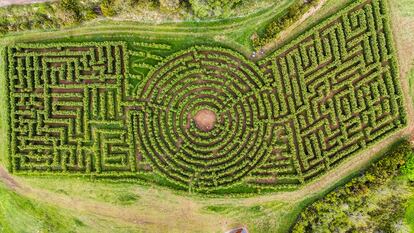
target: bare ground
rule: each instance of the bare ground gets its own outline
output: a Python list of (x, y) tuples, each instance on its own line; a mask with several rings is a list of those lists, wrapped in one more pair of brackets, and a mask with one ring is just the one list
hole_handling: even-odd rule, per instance
[(87, 213), (110, 219), (114, 219), (118, 222), (123, 222), (136, 225), (147, 232), (194, 232), (194, 226), (198, 226), (203, 232), (213, 232), (217, 230), (217, 225), (211, 225), (212, 221), (220, 226), (223, 226), (222, 231), (228, 228), (226, 223), (231, 222), (225, 219), (226, 218), (201, 213), (201, 205), (185, 197), (175, 198), (173, 194), (167, 194), (174, 198), (166, 200), (159, 197), (167, 193), (162, 193), (158, 190), (148, 190), (152, 195), (141, 195), (144, 199), (139, 203), (147, 203), (139, 209), (110, 204), (76, 197), (69, 196), (32, 187), (19, 177), (12, 177), (5, 169), (0, 166), (0, 182), (5, 183), (7, 187), (21, 195), (62, 208), (82, 213)]
[(0, 166), (0, 181), (4, 183), (8, 187), (13, 190), (15, 190), (21, 187), (17, 181), (15, 181), (13, 177), (11, 177), (9, 173)]
[(198, 128), (204, 131), (209, 131), (213, 129), (216, 121), (216, 114), (212, 111), (207, 109), (203, 109), (203, 110), (198, 111), (194, 117), (194, 120)]

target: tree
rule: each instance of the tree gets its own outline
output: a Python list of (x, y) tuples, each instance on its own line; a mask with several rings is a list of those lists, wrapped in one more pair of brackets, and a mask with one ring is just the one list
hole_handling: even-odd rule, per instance
[(174, 11), (178, 9), (180, 5), (180, 0), (159, 0), (159, 2), (161, 9), (165, 9), (170, 11)]
[(233, 9), (239, 2), (240, 4), (241, 0), (190, 0), (189, 2), (194, 13), (196, 17), (203, 18), (217, 16), (226, 16), (232, 8)]
[(61, 0), (58, 5), (57, 14), (58, 18), (61, 19), (63, 25), (70, 25), (75, 24), (81, 22), (82, 19), (80, 5), (78, 0)]
[(103, 0), (100, 5), (100, 7), (101, 11), (104, 16), (109, 17), (116, 15), (116, 12), (114, 8), (114, 1), (112, 0)]

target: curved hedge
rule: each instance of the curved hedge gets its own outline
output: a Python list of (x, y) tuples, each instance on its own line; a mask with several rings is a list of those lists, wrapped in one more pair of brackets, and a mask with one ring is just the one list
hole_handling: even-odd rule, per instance
[[(168, 45), (144, 41), (129, 44), (111, 41), (92, 43), (21, 44), (9, 47), (7, 53), (10, 113), (10, 158), (11, 170), (20, 173), (44, 173), (87, 174), (115, 179), (124, 177), (133, 178), (142, 173), (155, 172), (176, 186), (191, 190), (208, 192), (237, 185), (253, 187), (256, 191), (263, 189), (293, 189), (323, 174), (354, 154), (380, 141), (406, 124), (403, 99), (398, 77), (398, 70), (389, 22), (388, 8), (385, 0), (357, 1), (256, 64), (233, 50), (218, 47), (196, 46), (164, 56), (172, 48)], [(196, 117), (203, 109), (215, 116), (211, 128), (207, 130), (199, 127)]]

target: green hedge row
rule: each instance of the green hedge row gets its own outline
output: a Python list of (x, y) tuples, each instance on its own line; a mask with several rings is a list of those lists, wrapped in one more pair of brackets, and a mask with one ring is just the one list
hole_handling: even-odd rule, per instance
[[(109, 175), (114, 179), (125, 174), (153, 171), (175, 186), (194, 191), (212, 192), (247, 184), (255, 190), (272, 190), (292, 189), (317, 178), (355, 154), (379, 142), (406, 124), (403, 99), (398, 77), (398, 69), (389, 22), (389, 15), (385, 0), (363, 1), (359, 0), (256, 64), (233, 50), (218, 47), (196, 46), (172, 54), (164, 58), (151, 52), (155, 50), (170, 50), (169, 45), (144, 42), (138, 42), (128, 45), (122, 42), (33, 44), (21, 44), (9, 48), (7, 53), (9, 92), (11, 168), (17, 172), (52, 172)], [(215, 116), (214, 126), (210, 130), (202, 129), (196, 122), (195, 115), (202, 110), (212, 111)], [(135, 66), (150, 69), (148, 76), (140, 78), (136, 94), (131, 96), (129, 80), (137, 77), (129, 72)], [(145, 63), (145, 59), (157, 61), (157, 65)]]

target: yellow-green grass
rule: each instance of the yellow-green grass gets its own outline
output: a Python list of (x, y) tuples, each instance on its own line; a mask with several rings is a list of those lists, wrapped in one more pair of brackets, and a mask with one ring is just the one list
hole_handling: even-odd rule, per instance
[[(285, 201), (279, 197), (270, 195), (247, 198), (233, 197), (225, 197), (207, 198), (201, 195), (193, 194), (185, 194), (156, 186), (147, 186), (130, 183), (102, 181), (95, 181), (84, 179), (76, 179), (65, 177), (56, 178), (48, 176), (26, 177), (18, 177), (14, 178), (24, 187), (30, 187), (31, 191), (21, 190), (25, 195), (35, 198), (48, 197), (47, 202), (63, 209), (67, 208), (75, 212), (85, 213), (92, 215), (109, 217), (116, 221), (134, 225), (134, 229), (146, 232), (166, 231), (177, 232), (223, 232), (227, 229), (239, 226), (247, 226), (251, 232), (287, 232), (296, 219), (301, 210), (307, 205), (337, 187), (345, 183), (355, 176), (359, 174), (359, 171), (355, 171), (335, 184), (325, 188), (318, 192), (296, 200), (289, 199)], [(383, 153), (390, 148), (385, 148), (375, 159), (379, 159)], [(135, 221), (144, 224), (134, 224)], [(368, 163), (364, 168), (369, 167)]]
[[(409, 202), (408, 203), (406, 211), (405, 216), (406, 223), (410, 226), (412, 232), (413, 231), (414, 233), (414, 192)], [(412, 99), (411, 99), (414, 104), (414, 68), (413, 68), (410, 73), (409, 76), (409, 82), (410, 92)], [(413, 14), (410, 15), (413, 17), (414, 17), (414, 12)], [(414, 11), (414, 9), (413, 7), (413, 13)]]
[[(213, 41), (222, 43), (245, 53), (245, 55), (249, 55), (252, 51), (250, 40), (250, 36), (257, 30), (264, 27), (275, 18), (282, 14), (294, 1), (292, 0), (282, 0), (276, 2), (269, 8), (258, 11), (244, 17), (236, 17), (228, 19), (224, 19), (205, 21), (188, 21), (177, 23), (167, 23), (157, 24), (113, 21), (107, 20), (92, 21), (76, 27), (66, 28), (57, 32), (52, 30), (46, 31), (39, 31), (11, 33), (0, 39), (0, 44), (8, 44), (16, 40), (23, 41), (43, 40), (47, 38), (60, 38), (63, 36), (71, 41), (74, 37), (82, 34), (95, 35), (101, 35), (106, 32), (109, 34), (123, 34), (122, 38), (132, 37), (155, 38), (159, 40), (166, 39), (171, 42), (176, 41), (180, 44), (184, 41), (190, 42), (194, 40)], [(113, 36), (107, 35), (106, 39)]]
[(99, 217), (85, 213), (78, 212), (74, 212), (53, 206), (44, 202), (25, 197), (14, 192), (8, 189), (0, 181), (0, 232), (8, 233), (14, 232), (18, 233), (23, 232), (81, 232), (141, 232), (130, 226), (132, 225), (116, 223), (110, 219)]
[(412, 197), (408, 203), (407, 209), (405, 215), (406, 222), (409, 226), (411, 229), (411, 231), (414, 231), (414, 196), (413, 199)]
[(74, 232), (75, 230), (83, 227), (84, 223), (80, 220), (71, 216), (61, 213), (58, 209), (50, 206), (40, 204), (37, 202), (29, 200), (6, 189), (4, 185), (0, 183), (0, 232), (53, 232), (57, 231), (64, 232), (62, 231)]
[[(7, 111), (0, 111), (0, 166), (2, 165), (7, 168), (7, 153), (8, 155), (7, 148), (7, 142), (8, 144), (7, 135), (7, 120), (8, 118)], [(5, 98), (5, 94), (4, 93), (7, 93), (7, 82), (5, 78), (6, 76), (5, 72), (6, 72), (4, 60), (0, 58), (0, 93), (4, 94), (0, 94), (0, 109), (4, 110), (9, 108), (8, 107), (7, 98)], [(4, 51), (0, 46), (0, 57), (4, 57)]]

